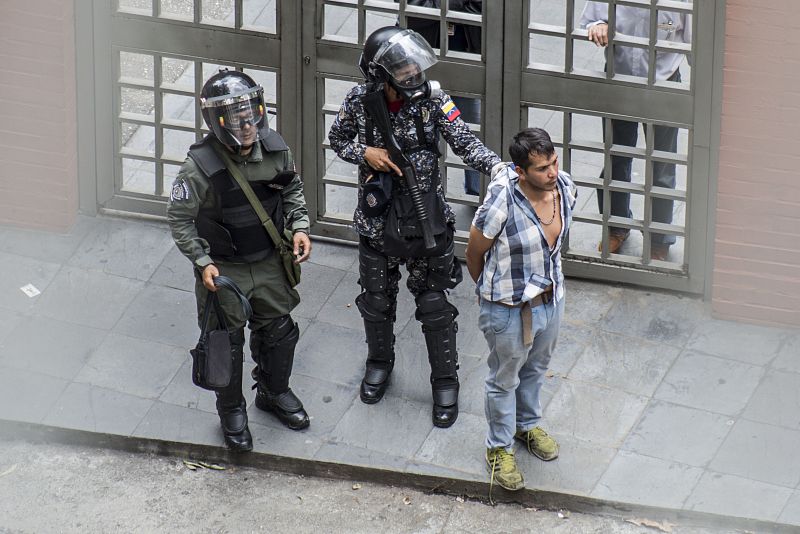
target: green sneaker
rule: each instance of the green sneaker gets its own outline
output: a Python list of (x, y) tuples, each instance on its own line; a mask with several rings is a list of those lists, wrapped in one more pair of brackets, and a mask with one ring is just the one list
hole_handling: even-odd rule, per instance
[(556, 441), (551, 437), (540, 427), (535, 427), (527, 431), (518, 430), (515, 434), (515, 438), (525, 443), (528, 451), (539, 458), (544, 461), (550, 461), (558, 457), (559, 451), (559, 447)]
[(507, 451), (504, 447), (499, 447), (494, 449), (487, 449), (486, 454), (486, 462), (491, 472), (490, 487), (490, 501), (491, 499), (491, 489), (495, 481), (503, 488), (512, 491), (516, 491), (522, 489), (524, 485), (523, 477), (518, 468), (515, 460), (514, 453)]

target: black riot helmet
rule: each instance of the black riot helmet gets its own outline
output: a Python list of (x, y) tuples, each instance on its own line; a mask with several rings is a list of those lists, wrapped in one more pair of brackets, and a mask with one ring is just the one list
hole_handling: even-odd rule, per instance
[(224, 68), (208, 79), (201, 90), (200, 105), (205, 123), (218, 140), (238, 153), (244, 148), (249, 147), (260, 138), (259, 130), (267, 124), (263, 88), (249, 76), (239, 71), (231, 71)]
[(368, 82), (388, 82), (408, 102), (437, 96), (440, 90), (438, 82), (427, 80), (425, 71), (438, 61), (433, 50), (423, 37), (414, 31), (393, 26), (376, 29), (367, 39), (359, 63), (359, 68)]

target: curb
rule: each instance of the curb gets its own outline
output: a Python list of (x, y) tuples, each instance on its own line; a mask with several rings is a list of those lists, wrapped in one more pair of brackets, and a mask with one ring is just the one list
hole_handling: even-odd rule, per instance
[[(232, 453), (223, 447), (126, 436), (55, 427), (32, 423), (0, 419), (0, 440), (6, 441), (21, 440), (98, 448), (135, 453), (146, 453), (169, 457), (201, 457), (206, 461), (267, 470), (289, 474), (343, 480), (356, 480), (391, 486), (404, 487), (425, 492), (465, 497), (488, 504), (489, 483), (390, 470), (332, 462), (288, 457), (266, 453), (252, 452), (241, 454)], [(747, 532), (798, 533), (799, 526), (761, 520), (605, 500), (580, 495), (528, 488), (512, 493), (496, 486), (493, 497), (495, 502), (555, 511), (560, 510), (611, 517), (619, 519), (643, 518), (674, 523), (680, 526), (737, 530)]]

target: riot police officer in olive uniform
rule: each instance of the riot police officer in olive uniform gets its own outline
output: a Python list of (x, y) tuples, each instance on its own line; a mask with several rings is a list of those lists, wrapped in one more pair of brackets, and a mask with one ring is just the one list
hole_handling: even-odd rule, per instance
[[(268, 126), (262, 88), (244, 73), (222, 69), (205, 83), (201, 93), (200, 104), (204, 120), (212, 133), (190, 148), (187, 158), (173, 184), (167, 210), (167, 216), (176, 245), (194, 265), (198, 318), (203, 316), (207, 291), (216, 291), (213, 279), (221, 274), (231, 278), (247, 297), (253, 310), (249, 323), (251, 355), (256, 364), (252, 374), (256, 382), (256, 408), (271, 412), (290, 429), (302, 429), (310, 424), (302, 403), (288, 386), (300, 329), (289, 313), (299, 302), (299, 295), (289, 282), (279, 254), (251, 204), (226, 167), (225, 159), (237, 167), (250, 185), (280, 233), (287, 229), (293, 233), (294, 253), (298, 262), (306, 261), (312, 248), (308, 235), (309, 221), (300, 177), (296, 174), (292, 154), (280, 135)], [(233, 450), (247, 451), (253, 448), (242, 390), (244, 329), (246, 319), (240, 303), (232, 292), (223, 289), (218, 295), (230, 336), (234, 368), (229, 387), (216, 391), (216, 404), (226, 445)]]
[[(438, 83), (427, 80), (425, 70), (438, 61), (429, 44), (414, 31), (392, 26), (378, 29), (366, 39), (359, 66), (367, 82), (353, 88), (346, 97), (329, 133), (330, 145), (342, 159), (359, 166), (359, 200), (354, 216), (355, 227), (360, 235), (359, 254), (361, 294), (355, 300), (364, 321), (368, 353), (360, 393), (361, 400), (369, 404), (379, 402), (385, 393), (395, 360), (393, 327), (400, 276), (399, 265), (405, 264), (409, 274), (406, 284), (416, 300), (416, 317), (422, 324), (431, 370), (430, 378), (433, 398), (432, 421), (438, 427), (451, 427), (458, 415), (458, 388), (456, 338), (458, 310), (447, 300), (446, 291), (460, 281), (460, 265), (454, 260), (452, 236), (455, 218), (452, 209), (445, 201), (439, 169), (438, 135), (442, 135), (453, 151), (470, 167), (487, 174), (502, 160), (472, 134), (449, 96), (438, 88)], [(394, 249), (391, 254), (386, 252), (388, 214), (406, 202), (413, 189), (387, 151), (387, 143), (366, 103), (374, 92), (383, 92), (393, 134), (407, 161), (413, 168), (422, 204), (434, 207), (429, 219), (441, 219), (447, 226), (446, 246), (436, 256)], [(388, 174), (391, 185), (375, 190), (374, 182), (386, 180)], [(386, 196), (390, 196), (389, 207), (381, 211)]]

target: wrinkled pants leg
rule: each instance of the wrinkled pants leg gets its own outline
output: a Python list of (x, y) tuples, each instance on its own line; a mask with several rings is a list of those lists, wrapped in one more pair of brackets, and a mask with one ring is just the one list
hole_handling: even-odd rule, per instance
[[(628, 146), (633, 146), (637, 145), (639, 124), (635, 122), (611, 119), (613, 144)], [(627, 182), (631, 182), (632, 158), (620, 156), (611, 156), (611, 164), (612, 180)], [(630, 208), (630, 194), (616, 191), (610, 191), (611, 209), (610, 216), (633, 217)], [(598, 210), (600, 214), (604, 214), (603, 190), (598, 188), (597, 193)], [(619, 233), (627, 233), (627, 229), (611, 227), (611, 231)], [(603, 134), (606, 135), (606, 123), (603, 118)], [(604, 179), (605, 169), (600, 173), (600, 178)]]
[(480, 307), (479, 324), (487, 341), (490, 351), (487, 362), (489, 371), (485, 381), (485, 413), (488, 425), (486, 448), (504, 447), (510, 450), (512, 446), (516, 427), (516, 391), (520, 383), (519, 372), (527, 360), (528, 349), (523, 345), (522, 322), (519, 308), (507, 308), (499, 304), (481, 300)]
[(526, 431), (538, 425), (542, 417), (542, 411), (540, 397), (542, 387), (552, 354), (556, 346), (561, 321), (563, 317), (564, 299), (557, 303), (553, 301), (532, 308), (533, 318), (532, 322), (533, 342), (528, 351), (527, 360), (519, 371), (519, 384), (516, 390), (516, 429)]
[[(677, 149), (678, 128), (663, 126), (654, 126), (654, 150), (675, 153)], [(676, 165), (671, 163), (653, 161), (653, 185), (669, 189), (674, 189), (676, 184)], [(672, 223), (674, 200), (659, 198), (652, 198), (652, 222)], [(675, 243), (677, 238), (673, 235), (659, 234), (651, 234), (651, 242), (670, 245)]]

